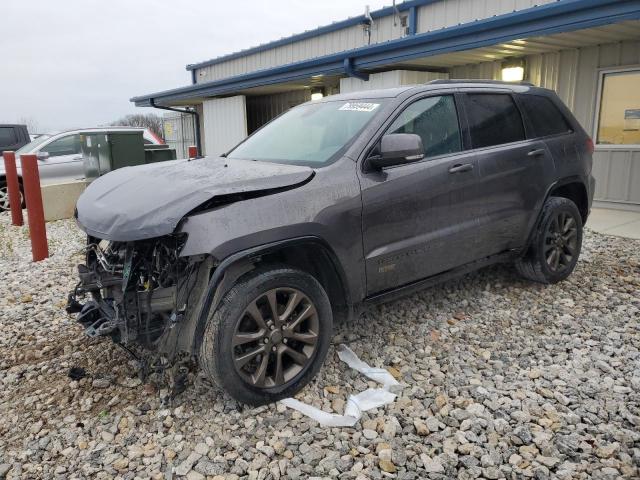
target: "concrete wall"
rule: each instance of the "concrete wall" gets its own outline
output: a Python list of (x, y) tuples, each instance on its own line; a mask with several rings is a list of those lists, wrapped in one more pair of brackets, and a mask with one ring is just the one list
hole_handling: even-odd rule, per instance
[(211, 156), (216, 156), (226, 152), (233, 147), (247, 136), (247, 126), (246, 103), (245, 96), (235, 96), (233, 97), (211, 99), (203, 102), (203, 111), (204, 137), (203, 144), (206, 155)]
[[(196, 79), (198, 83), (216, 80), (246, 73), (353, 49), (367, 45), (369, 41), (362, 25), (354, 25), (343, 29), (269, 49), (201, 68), (196, 70)], [(426, 32), (507, 13), (553, 2), (554, 0), (441, 0), (418, 8), (417, 29), (418, 33)], [(394, 15), (375, 19), (372, 27), (370, 43), (374, 44), (400, 38), (406, 33), (396, 15), (394, 27)], [(408, 15), (408, 11), (403, 11), (400, 15)]]
[(425, 83), (432, 80), (449, 78), (448, 73), (426, 72), (398, 70), (377, 73), (369, 75), (369, 80), (366, 81), (355, 78), (344, 78), (340, 80), (340, 93), (346, 93), (365, 90), (369, 90), (389, 88), (398, 86)]
[[(640, 65), (640, 41), (627, 41), (526, 56), (526, 79), (537, 85), (555, 90), (572, 111), (589, 134), (595, 137), (594, 131), (600, 71), (607, 68)], [(622, 146), (610, 147), (601, 145), (596, 147), (593, 170), (597, 181), (595, 199), (602, 201), (635, 204), (640, 204), (640, 151), (636, 148)], [(497, 61), (451, 68), (451, 78), (500, 79), (501, 63)]]
[(43, 205), (45, 221), (51, 221), (69, 218), (73, 217), (77, 200), (85, 189), (87, 184), (85, 180), (63, 183), (42, 185), (41, 190)]

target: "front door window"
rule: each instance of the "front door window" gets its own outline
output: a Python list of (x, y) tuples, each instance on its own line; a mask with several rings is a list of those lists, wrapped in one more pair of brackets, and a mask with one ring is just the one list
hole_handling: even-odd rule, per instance
[(399, 133), (417, 134), (421, 137), (426, 158), (458, 152), (462, 150), (462, 143), (455, 103), (453, 95), (445, 95), (425, 98), (417, 101), (408, 106), (393, 123), (389, 129), (388, 134)]

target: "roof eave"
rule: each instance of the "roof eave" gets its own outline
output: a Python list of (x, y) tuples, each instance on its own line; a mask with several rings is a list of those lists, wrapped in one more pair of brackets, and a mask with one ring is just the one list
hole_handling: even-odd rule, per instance
[(354, 69), (370, 69), (413, 59), (482, 47), (514, 39), (545, 35), (609, 24), (621, 21), (640, 18), (640, 3), (636, 0), (566, 0), (443, 29), (433, 32), (428, 32), (341, 52), (214, 81), (189, 85), (184, 87), (131, 98), (136, 106), (152, 106), (152, 100), (157, 104), (190, 98), (229, 94), (247, 88), (302, 79), (314, 75), (339, 74), (348, 75), (347, 63)]

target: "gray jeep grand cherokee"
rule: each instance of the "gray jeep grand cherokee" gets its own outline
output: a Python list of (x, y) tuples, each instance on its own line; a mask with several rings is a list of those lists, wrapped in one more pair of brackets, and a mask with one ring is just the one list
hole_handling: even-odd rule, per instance
[[(493, 263), (513, 261), (524, 278), (551, 284), (567, 278), (576, 266), (594, 189), (591, 139), (553, 92), (526, 84), (470, 81), (438, 81), (424, 85), (335, 96), (297, 106), (264, 126), (223, 157), (175, 161), (117, 170), (93, 182), (77, 202), (77, 222), (88, 235), (86, 264), (79, 266), (80, 281), (68, 303), (90, 336), (107, 335), (155, 369), (165, 369), (195, 357), (207, 376), (239, 401), (259, 405), (295, 394), (317, 373), (327, 354), (334, 321), (356, 315), (367, 305), (387, 300)], [(75, 298), (91, 297), (83, 306)]]

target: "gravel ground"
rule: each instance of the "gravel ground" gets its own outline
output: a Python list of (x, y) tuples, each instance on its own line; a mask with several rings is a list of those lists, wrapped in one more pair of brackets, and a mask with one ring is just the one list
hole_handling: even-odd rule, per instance
[[(0, 478), (167, 478), (182, 476), (193, 480), (205, 478), (400, 478), (636, 478), (640, 477), (640, 242), (588, 232), (579, 268), (569, 280), (551, 287), (521, 281), (507, 266), (491, 268), (378, 308), (350, 324), (338, 326), (334, 343), (345, 342), (368, 364), (387, 368), (405, 387), (400, 397), (384, 408), (367, 412), (355, 428), (322, 428), (297, 412), (275, 405), (253, 409), (242, 407), (198, 376), (170, 407), (162, 406), (154, 384), (141, 385), (126, 355), (108, 341), (85, 338), (63, 310), (66, 293), (75, 283), (74, 268), (84, 239), (70, 220), (48, 224), (52, 258), (37, 264), (30, 263), (27, 229), (10, 227), (7, 213), (0, 218)], [(297, 398), (327, 410), (342, 413), (347, 396), (373, 386), (338, 360), (333, 347), (320, 374)], [(73, 366), (85, 368), (87, 377), (74, 382), (66, 375)]]

